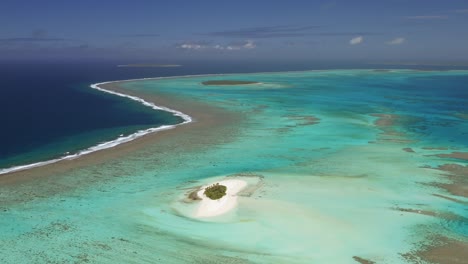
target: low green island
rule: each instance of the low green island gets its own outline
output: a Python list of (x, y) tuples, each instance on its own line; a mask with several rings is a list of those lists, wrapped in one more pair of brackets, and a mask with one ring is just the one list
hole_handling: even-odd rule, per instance
[(227, 187), (218, 183), (216, 183), (205, 188), (204, 194), (209, 198), (213, 200), (217, 200), (221, 198), (226, 195)]
[(211, 80), (209, 81), (205, 81), (201, 83), (204, 85), (246, 85), (253, 84), (257, 84), (260, 82), (251, 81), (233, 80)]

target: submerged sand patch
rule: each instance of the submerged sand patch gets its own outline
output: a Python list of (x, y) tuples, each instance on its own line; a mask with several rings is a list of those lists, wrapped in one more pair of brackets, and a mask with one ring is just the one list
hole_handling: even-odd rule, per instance
[(455, 115), (455, 116), (461, 119), (463, 119), (468, 120), (468, 113), (458, 113), (456, 114)]
[(433, 240), (433, 245), (426, 246), (422, 249), (417, 251), (407, 253), (402, 255), (404, 258), (413, 263), (419, 263), (423, 261), (429, 263), (452, 264), (460, 264), (465, 263), (468, 258), (468, 243), (444, 237), (438, 237)]
[(373, 264), (376, 262), (369, 260), (365, 259), (361, 257), (355, 256), (353, 256), (353, 259), (357, 262), (363, 264)]
[(450, 148), (446, 147), (423, 147), (420, 149), (427, 150), (447, 150)]
[(415, 122), (412, 117), (398, 115), (394, 114), (388, 114), (374, 113), (369, 115), (377, 118), (373, 123), (378, 129), (382, 131), (379, 135), (377, 142), (371, 142), (373, 143), (384, 142), (406, 144), (415, 142), (414, 140), (410, 140), (404, 132), (398, 130), (396, 126), (409, 122)]
[(468, 152), (453, 152), (449, 154), (437, 154), (434, 156), (445, 158), (452, 158), (457, 159), (464, 160), (468, 161)]
[(290, 120), (295, 121), (297, 126), (305, 126), (314, 125), (320, 123), (320, 121), (321, 119), (311, 115), (288, 115), (284, 117)]
[(468, 206), (468, 202), (461, 201), (461, 200), (450, 197), (444, 195), (436, 194), (431, 194), (434, 196), (448, 200), (454, 202), (458, 203), (467, 204)]
[(379, 127), (384, 127), (393, 126), (395, 122), (398, 118), (398, 116), (394, 114), (370, 114), (371, 116), (379, 118), (374, 121), (374, 124)]
[(447, 173), (442, 175), (447, 177), (450, 182), (448, 183), (434, 183), (431, 185), (444, 189), (451, 194), (456, 196), (467, 197), (468, 199), (468, 166), (464, 166), (456, 164), (445, 164), (439, 166), (433, 169), (441, 170)]
[(406, 152), (412, 153), (415, 153), (415, 151), (411, 148), (407, 147), (402, 149)]
[(231, 80), (212, 80), (208, 81), (205, 81), (201, 83), (204, 85), (246, 85), (255, 84), (259, 84), (259, 82), (253, 81), (232, 80)]

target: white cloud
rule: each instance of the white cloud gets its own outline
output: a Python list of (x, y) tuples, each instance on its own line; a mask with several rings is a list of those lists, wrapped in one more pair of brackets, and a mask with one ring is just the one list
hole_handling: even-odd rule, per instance
[(417, 20), (434, 20), (441, 19), (445, 19), (449, 18), (447, 16), (437, 15), (422, 15), (420, 16), (409, 16), (405, 17), (408, 19)]
[(198, 50), (207, 49), (226, 50), (233, 51), (237, 50), (248, 49), (252, 49), (256, 48), (256, 44), (251, 40), (246, 40), (248, 41), (237, 43), (235, 43), (227, 45), (216, 44), (214, 45), (210, 45), (198, 43), (185, 43), (177, 45), (176, 47), (188, 50)]
[(396, 38), (392, 40), (387, 42), (388, 45), (398, 45), (403, 44), (406, 40), (406, 39), (402, 37), (397, 37), (399, 38)]
[(190, 43), (184, 43), (179, 45), (176, 47), (189, 50), (198, 50), (203, 49), (208, 47), (206, 45)]
[(362, 44), (361, 43), (363, 42), (364, 38), (361, 36), (357, 36), (359, 37), (352, 38), (349, 43), (352, 45)]
[(230, 45), (225, 48), (228, 50), (239, 50), (242, 48), (239, 46), (234, 46)]
[(231, 44), (225, 47), (227, 48), (224, 49), (229, 50), (235, 50), (248, 49), (252, 49), (256, 48), (256, 44), (252, 41), (250, 40), (248, 40), (242, 43)]
[(252, 49), (256, 48), (256, 44), (252, 41), (251, 40), (247, 40), (245, 44), (244, 43), (243, 48), (248, 49)]

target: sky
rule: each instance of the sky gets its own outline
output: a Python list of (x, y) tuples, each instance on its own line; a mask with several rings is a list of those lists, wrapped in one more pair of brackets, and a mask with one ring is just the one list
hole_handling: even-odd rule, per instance
[(320, 0), (298, 1), (262, 0), (236, 1), (210, 0), (188, 1), (174, 0), (170, 1), (146, 0), (124, 1), (114, 0), (110, 1), (28, 0), (1, 0), (0, 5), (0, 60), (42, 60), (47, 59), (70, 60), (85, 59), (118, 60), (130, 62), (174, 63), (191, 60), (242, 61), (310, 61), (333, 62), (400, 63), (432, 63), (436, 64), (451, 63), (468, 64), (468, 0)]

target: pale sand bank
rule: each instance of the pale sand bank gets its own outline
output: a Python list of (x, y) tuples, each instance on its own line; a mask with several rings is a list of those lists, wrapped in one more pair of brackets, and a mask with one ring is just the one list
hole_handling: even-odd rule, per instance
[(247, 186), (247, 182), (243, 180), (235, 179), (227, 179), (229, 180), (218, 181), (219, 184), (227, 187), (226, 195), (221, 198), (217, 200), (213, 200), (207, 197), (204, 193), (205, 189), (212, 184), (207, 185), (202, 187), (197, 193), (198, 197), (202, 199), (199, 206), (195, 213), (195, 217), (200, 218), (219, 216), (228, 212), (235, 208), (237, 205), (237, 193), (238, 193)]

